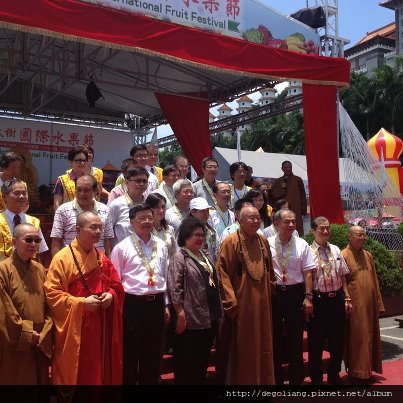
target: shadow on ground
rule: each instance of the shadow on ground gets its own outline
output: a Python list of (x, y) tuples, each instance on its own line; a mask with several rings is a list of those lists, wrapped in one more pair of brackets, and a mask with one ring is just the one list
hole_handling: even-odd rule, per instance
[(391, 360), (399, 358), (403, 353), (403, 349), (398, 345), (397, 344), (386, 341), (382, 341), (382, 359), (385, 360)]

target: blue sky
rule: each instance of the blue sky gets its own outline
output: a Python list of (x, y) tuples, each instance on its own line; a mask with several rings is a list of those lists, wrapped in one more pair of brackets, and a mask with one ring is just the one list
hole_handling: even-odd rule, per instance
[[(380, 0), (339, 0), (339, 35), (344, 38), (352, 42), (346, 48), (358, 42), (365, 34), (394, 21), (394, 12), (384, 7), (379, 6)], [(302, 8), (306, 7), (306, 0), (260, 0), (269, 6), (286, 14), (290, 14)], [(316, 0), (308, 0), (308, 6), (315, 6)]]
[[(352, 46), (365, 36), (367, 32), (370, 32), (394, 21), (394, 11), (388, 9), (383, 7), (379, 6), (380, 0), (339, 0), (339, 34), (342, 38), (349, 39), (350, 43), (346, 48)], [(273, 8), (286, 14), (290, 14), (302, 8), (306, 7), (306, 0), (259, 0)], [(172, 129), (167, 125), (158, 128), (158, 137), (163, 137), (172, 133)], [(314, 6), (317, 2), (314, 0), (308, 0), (308, 6)], [(232, 103), (230, 107), (236, 107), (237, 103)], [(215, 110), (211, 111), (216, 114)], [(151, 134), (147, 137), (151, 138)], [(330, 1), (330, 4), (334, 3)]]

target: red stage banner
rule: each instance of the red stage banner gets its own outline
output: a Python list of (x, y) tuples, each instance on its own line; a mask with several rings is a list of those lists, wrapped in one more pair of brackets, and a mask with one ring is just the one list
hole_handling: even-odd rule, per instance
[(331, 223), (344, 223), (340, 190), (338, 146), (337, 141), (338, 137), (337, 116), (336, 87), (303, 84), (303, 91), (304, 115), (305, 138), (305, 146), (307, 158), (307, 167), (310, 202), (310, 213), (311, 217), (326, 216)]
[(210, 69), (218, 70), (234, 74), (248, 75), (267, 79), (274, 78), (297, 79), (307, 83), (319, 83), (325, 85), (347, 86), (350, 78), (350, 64), (347, 60), (303, 54), (285, 50), (272, 48), (188, 27), (181, 26), (143, 16), (105, 8), (73, 0), (14, 0), (3, 3), (0, 9), (0, 26), (81, 41), (94, 42), (107, 46), (120, 48), (131, 51), (137, 51)]

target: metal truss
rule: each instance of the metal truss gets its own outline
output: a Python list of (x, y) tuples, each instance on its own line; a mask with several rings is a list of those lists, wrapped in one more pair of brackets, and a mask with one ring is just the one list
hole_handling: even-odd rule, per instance
[[(211, 134), (222, 132), (231, 129), (235, 129), (240, 126), (250, 123), (254, 123), (260, 120), (282, 114), (302, 108), (302, 94), (292, 96), (288, 96), (284, 99), (276, 102), (259, 107), (256, 107), (248, 111), (231, 116), (227, 118), (219, 119), (209, 124), (209, 129)], [(163, 138), (158, 141), (158, 145), (160, 148), (177, 144), (176, 136), (172, 135)]]

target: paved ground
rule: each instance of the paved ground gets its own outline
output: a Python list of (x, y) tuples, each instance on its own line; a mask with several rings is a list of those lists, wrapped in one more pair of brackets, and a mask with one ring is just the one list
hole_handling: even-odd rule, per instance
[(400, 328), (398, 322), (395, 321), (395, 316), (380, 319), (380, 331), (381, 335), (382, 345), (383, 361), (391, 361), (403, 358), (403, 328)]

